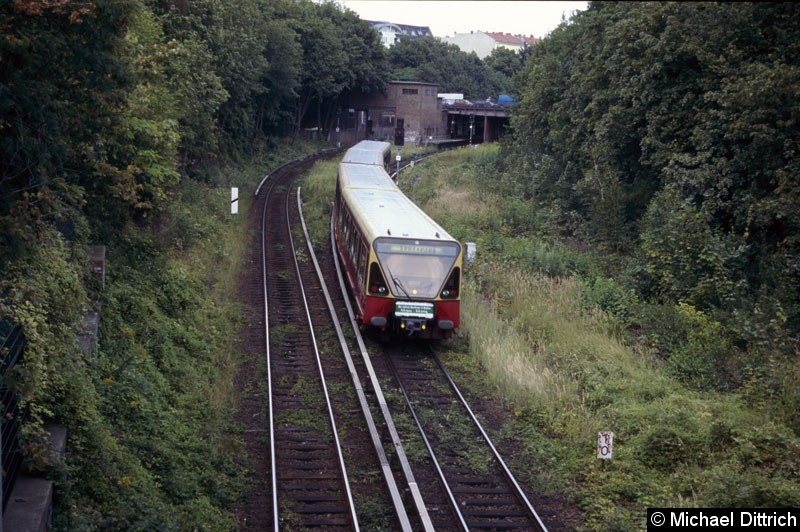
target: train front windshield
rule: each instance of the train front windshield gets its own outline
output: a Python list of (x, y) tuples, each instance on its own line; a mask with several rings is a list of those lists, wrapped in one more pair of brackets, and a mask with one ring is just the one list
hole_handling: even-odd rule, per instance
[(382, 267), (391, 291), (396, 297), (419, 298), (436, 298), (460, 252), (460, 244), (452, 242), (387, 238), (380, 238), (375, 241), (375, 251)]

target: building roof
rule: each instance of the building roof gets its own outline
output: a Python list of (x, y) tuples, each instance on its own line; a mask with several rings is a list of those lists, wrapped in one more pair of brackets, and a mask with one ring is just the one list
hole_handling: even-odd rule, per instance
[(527, 45), (532, 46), (541, 42), (542, 39), (536, 37), (530, 36), (522, 36), (523, 39)]
[(405, 84), (418, 85), (437, 86), (437, 84), (436, 83), (416, 81), (404, 80), (392, 80), (388, 82), (391, 84)]
[(517, 35), (513, 35), (508, 33), (498, 32), (486, 32), (486, 34), (493, 39), (496, 43), (511, 46), (518, 46), (533, 45), (538, 43), (542, 40), (533, 36)]
[(500, 44), (521, 46), (525, 43), (520, 37), (512, 35), (508, 33), (496, 32), (486, 32), (486, 34), (496, 42)]

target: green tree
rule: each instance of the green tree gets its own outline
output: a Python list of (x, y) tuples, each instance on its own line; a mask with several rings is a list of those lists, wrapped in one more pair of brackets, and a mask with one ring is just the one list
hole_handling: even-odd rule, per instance
[[(661, 3), (617, 3), (595, 2), (532, 49), (524, 73), (516, 78), (521, 99), (512, 120), (515, 137), (505, 147), (517, 162), (510, 171), (528, 194), (547, 206), (556, 207), (567, 227), (608, 249), (634, 249), (648, 205), (668, 186), (676, 203), (697, 213), (697, 223), (684, 227), (686, 241), (703, 234), (716, 248), (739, 297), (735, 306), (779, 320), (786, 311), (790, 331), (800, 331), (799, 274), (796, 263), (799, 226), (789, 214), (798, 208), (798, 99), (798, 8), (791, 4)], [(683, 287), (669, 297), (690, 296), (700, 309), (730, 303), (731, 292), (723, 282), (713, 294), (707, 291), (709, 278), (685, 268), (670, 285)], [(650, 262), (648, 268), (674, 271), (667, 263)], [(779, 304), (756, 307), (747, 301), (768, 301), (770, 297)], [(695, 253), (714, 246), (693, 247)]]
[(294, 107), (300, 91), (303, 53), (297, 34), (292, 28), (287, 11), (291, 6), (286, 3), (275, 2), (270, 4), (265, 40), (265, 55), (268, 59), (268, 65), (261, 81), (266, 90), (257, 96), (256, 129), (263, 134), (290, 134), (294, 123)]
[(129, 154), (115, 149), (131, 126), (128, 94), (136, 76), (129, 61), (126, 31), (139, 4), (134, 0), (98, 2), (4, 2), (0, 10), (4, 32), (0, 42), (0, 204), (1, 260), (24, 252), (25, 242), (34, 246), (40, 230), (54, 219), (68, 219), (82, 206), (86, 195), (98, 193), (103, 204), (112, 205), (117, 218), (126, 218), (142, 199), (141, 185), (131, 167), (136, 165)]
[(467, 99), (482, 99), (499, 94), (500, 88), (493, 83), (494, 77), (491, 70), (473, 53), (462, 52), (456, 45), (446, 43), (430, 37), (418, 39), (404, 39), (389, 48), (389, 62), (392, 78), (436, 84), (441, 92), (452, 92), (463, 93)]
[(217, 112), (229, 96), (217, 71), (217, 61), (212, 46), (215, 27), (211, 25), (218, 20), (223, 3), (218, 0), (201, 0), (190, 2), (170, 2), (163, 0), (145, 0), (161, 22), (169, 51), (164, 68), (170, 91), (175, 97), (181, 134), (180, 161), (182, 166), (191, 170), (199, 167), (201, 162), (220, 159), (220, 129)]
[(347, 74), (347, 55), (335, 24), (331, 19), (319, 16), (320, 7), (310, 2), (302, 2), (299, 18), (293, 20), (294, 30), (298, 35), (303, 51), (303, 67), (301, 73), (301, 85), (295, 111), (294, 133), (298, 136), (306, 116), (313, 103), (317, 111), (314, 122), (317, 127), (321, 127), (321, 106), (324, 101), (341, 93), (346, 86)]
[(253, 142), (261, 133), (256, 129), (258, 102), (267, 90), (264, 80), (269, 67), (270, 57), (266, 54), (269, 30), (266, 2), (262, 0), (237, 0), (221, 2), (216, 8), (215, 19), (210, 32), (210, 47), (215, 61), (215, 70), (228, 97), (220, 105), (216, 112), (217, 122), (221, 128), (222, 141), (230, 145), (227, 149), (223, 147), (223, 151), (250, 151)]
[[(295, 115), (295, 135), (302, 127), (310, 126), (328, 130), (333, 122), (340, 97), (346, 91), (365, 93), (385, 91), (386, 75), (386, 61), (378, 34), (350, 10), (343, 11), (338, 4), (328, 1), (318, 4), (313, 2), (303, 1), (298, 4), (297, 18), (292, 20), (293, 28), (297, 34), (303, 51), (301, 79)], [(308, 120), (308, 113), (313, 108), (315, 112)]]
[(513, 92), (513, 80), (518, 73), (522, 71), (524, 63), (522, 53), (506, 48), (495, 48), (488, 57), (484, 58), (484, 63), (488, 68), (492, 76), (492, 84), (497, 90), (496, 95)]

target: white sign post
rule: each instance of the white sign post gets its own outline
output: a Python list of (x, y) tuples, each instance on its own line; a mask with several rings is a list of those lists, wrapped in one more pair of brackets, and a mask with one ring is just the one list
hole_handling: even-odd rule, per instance
[(613, 452), (613, 431), (598, 431), (597, 448), (597, 459), (604, 460), (611, 460)]
[(231, 214), (238, 214), (238, 187), (231, 187)]
[(476, 255), (476, 243), (472, 242), (466, 242), (466, 258), (468, 265), (474, 262)]

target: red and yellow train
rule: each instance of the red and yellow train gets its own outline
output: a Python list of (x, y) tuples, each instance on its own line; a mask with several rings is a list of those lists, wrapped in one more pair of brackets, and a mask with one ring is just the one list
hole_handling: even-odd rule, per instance
[(448, 338), (459, 325), (461, 284), (463, 255), (462, 246), (415, 204), (403, 194), (387, 172), (391, 147), (388, 142), (362, 141), (348, 150), (339, 166), (333, 216), (336, 248), (356, 305), (357, 320), (363, 329), (373, 329), (386, 333), (428, 339)]

